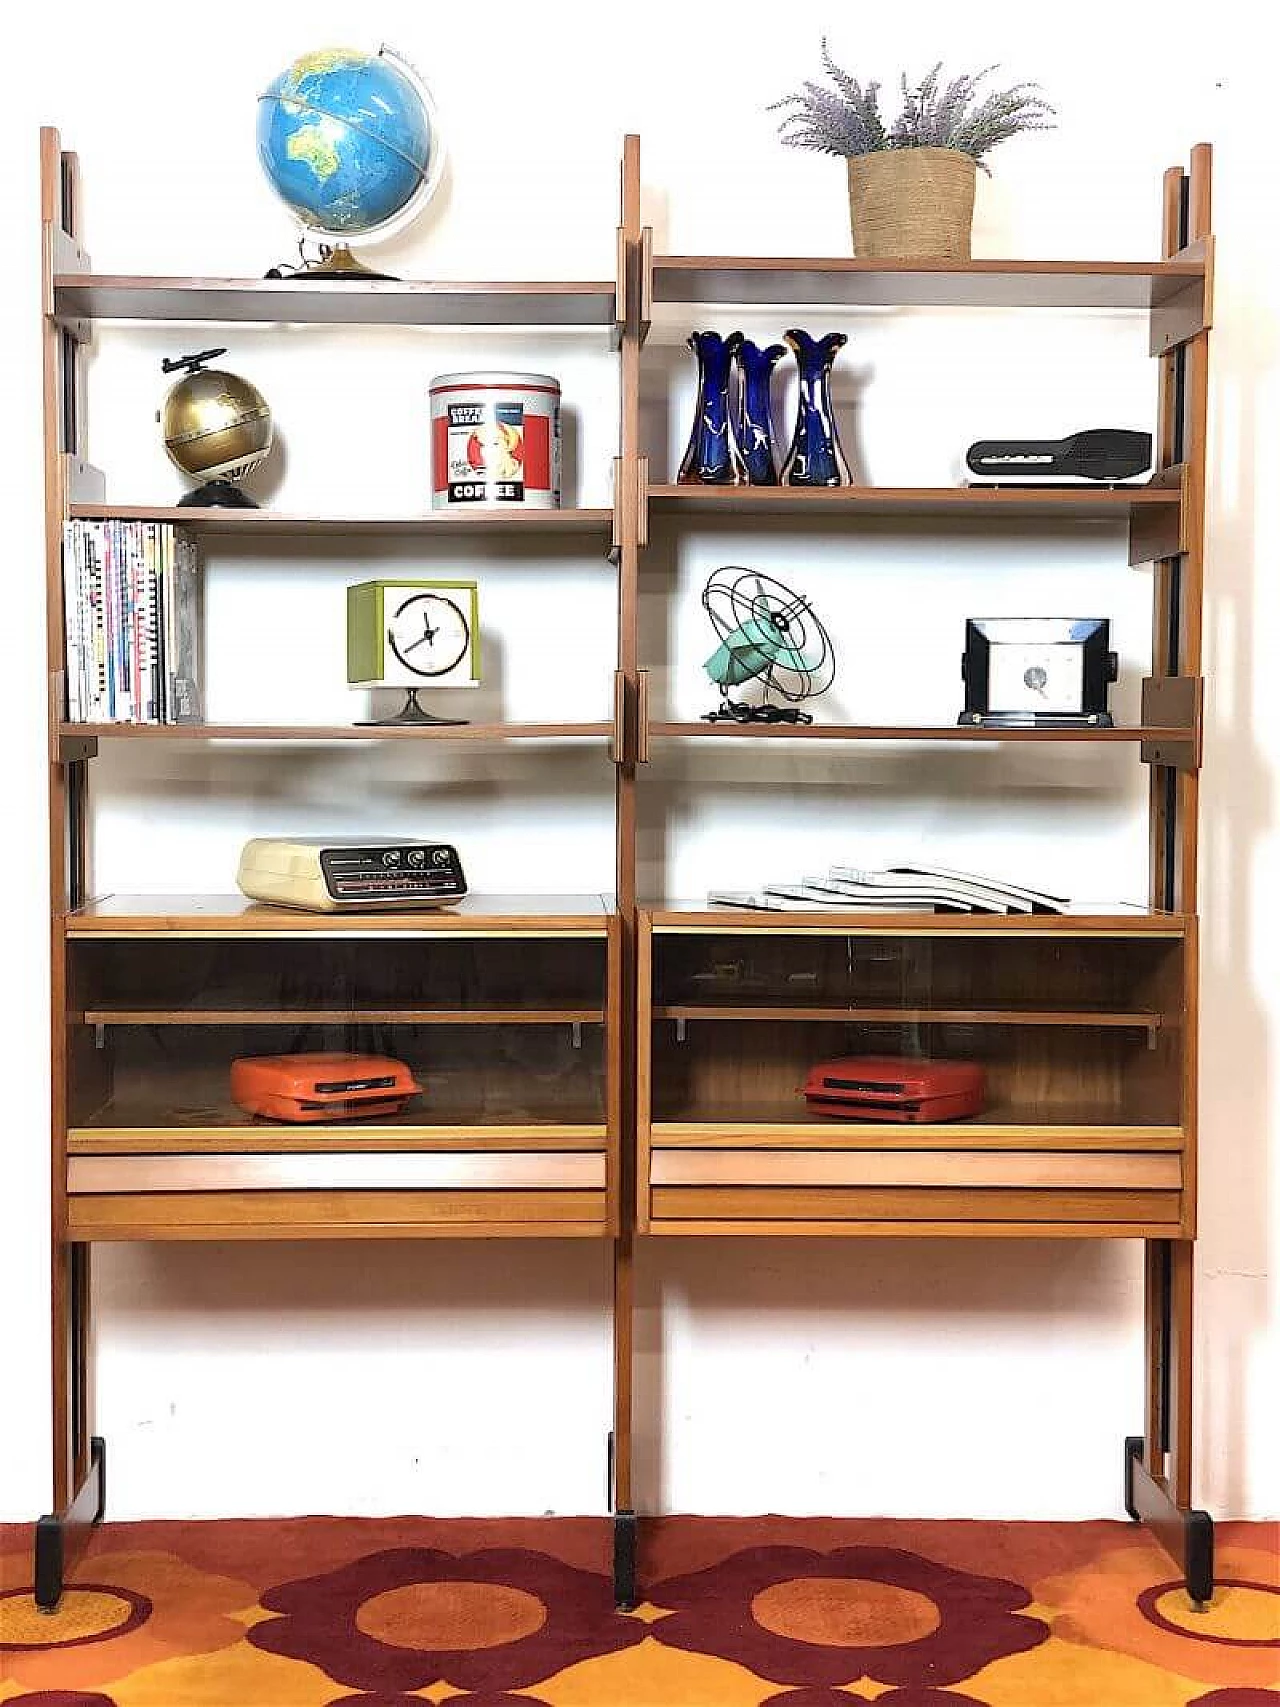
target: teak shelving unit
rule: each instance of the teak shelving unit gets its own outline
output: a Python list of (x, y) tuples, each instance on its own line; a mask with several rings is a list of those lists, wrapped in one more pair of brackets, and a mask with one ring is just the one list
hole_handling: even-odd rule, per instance
[[(1175, 1556), (1198, 1603), (1213, 1592), (1212, 1522), (1191, 1506), (1192, 1276), (1196, 1205), (1196, 859), (1207, 370), (1212, 270), (1209, 148), (1163, 179), (1163, 258), (1149, 263), (975, 261), (963, 264), (656, 256), (641, 216), (638, 138), (625, 140), (615, 280), (573, 283), (304, 282), (95, 276), (77, 241), (78, 167), (50, 129), (42, 143), (53, 993), (54, 1508), (36, 1530), (36, 1599), (55, 1605), (75, 1546), (105, 1507), (105, 1445), (92, 1433), (90, 1249), (100, 1239), (575, 1236), (600, 1240), (614, 1273), (614, 1416), (608, 1474), (618, 1604), (637, 1598), (631, 1390), (633, 1247), (636, 1234), (1140, 1238), (1146, 1245), (1146, 1400), (1143, 1432), (1124, 1443), (1124, 1504)], [(89, 779), (100, 739), (295, 743), (386, 739), (392, 731), (329, 727), (120, 728), (66, 722), (60, 546), (67, 516), (177, 520), (211, 537), (522, 535), (598, 550), (616, 564), (618, 635), (611, 720), (395, 731), (398, 740), (597, 742), (615, 777), (616, 877), (611, 895), (478, 897), (445, 914), (315, 917), (213, 896), (95, 896), (87, 863)], [(1006, 519), (1127, 523), (1130, 563), (1154, 565), (1153, 662), (1136, 727), (1039, 732), (849, 725), (747, 729), (651, 719), (637, 600), (651, 522), (757, 517), (972, 521), (997, 533)], [(332, 517), (105, 504), (103, 478), (83, 461), (83, 343), (94, 321), (117, 319), (366, 325), (599, 328), (617, 356), (621, 398), (613, 507), (508, 515)], [(713, 489), (651, 483), (640, 434), (640, 368), (655, 303), (705, 308), (765, 304), (1126, 309), (1146, 315), (1160, 380), (1156, 473), (1138, 490), (984, 491), (945, 488)], [(637, 800), (653, 741), (783, 739), (838, 756), (841, 742), (1129, 742), (1150, 772), (1150, 912), (1095, 917), (749, 914), (637, 896)], [(398, 1119), (286, 1129), (245, 1119), (225, 1093), (228, 1054), (284, 1038), (365, 1042), (389, 1026), (407, 1059), (431, 1054), (431, 1093)], [(952, 1124), (852, 1125), (811, 1119), (796, 1089), (806, 1064), (824, 1054), (915, 1045), (983, 1060), (992, 1094), (981, 1117)], [(527, 1071), (531, 1035), (544, 1070)]]

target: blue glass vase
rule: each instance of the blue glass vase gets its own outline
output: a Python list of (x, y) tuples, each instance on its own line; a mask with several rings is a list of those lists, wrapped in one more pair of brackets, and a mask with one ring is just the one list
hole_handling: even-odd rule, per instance
[(748, 485), (774, 485), (779, 483), (774, 454), (770, 405), (770, 382), (776, 363), (786, 355), (786, 346), (775, 344), (762, 348), (744, 337), (738, 346), (736, 353), (739, 381), (733, 420), (734, 434)]
[(744, 467), (730, 428), (729, 383), (733, 357), (742, 341), (742, 333), (734, 332), (725, 337), (715, 332), (693, 332), (686, 341), (698, 360), (698, 387), (695, 417), (688, 445), (677, 476), (679, 483), (738, 484), (744, 481)]
[(844, 333), (830, 333), (818, 340), (800, 329), (790, 329), (783, 335), (796, 357), (799, 375), (799, 390), (795, 430), (782, 472), (782, 483), (791, 486), (830, 487), (852, 484), (850, 471), (839, 440), (831, 398), (830, 375), (836, 355), (848, 340)]

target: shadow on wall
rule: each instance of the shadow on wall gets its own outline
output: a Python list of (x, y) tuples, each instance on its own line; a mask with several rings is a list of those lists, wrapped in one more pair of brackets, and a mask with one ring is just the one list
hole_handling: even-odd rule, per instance
[[(656, 1239), (641, 1241), (637, 1268), (635, 1474), (641, 1508), (668, 1511), (682, 1417), (666, 1374), (668, 1344), (676, 1317), (687, 1315), (707, 1345), (728, 1344), (733, 1321), (776, 1339), (793, 1319), (808, 1348), (801, 1361), (830, 1359), (822, 1390), (841, 1389), (850, 1443), (859, 1432), (895, 1429), (895, 1405), (912, 1405), (882, 1380), (887, 1328), (902, 1324), (901, 1348), (920, 1364), (911, 1378), (914, 1391), (929, 1381), (929, 1333), (936, 1347), (953, 1333), (962, 1345), (1001, 1347), (1016, 1363), (1031, 1332), (1048, 1342), (1100, 1331), (1134, 1337), (1133, 1415), (1123, 1393), (1113, 1395), (1115, 1447), (1115, 1482), (1098, 1490), (1098, 1515), (1119, 1515), (1121, 1439), (1140, 1425), (1140, 1253), (1129, 1241), (1083, 1240), (796, 1239), (769, 1241), (719, 1236), (710, 1240)], [(759, 1406), (745, 1403), (729, 1450), (744, 1465), (765, 1464), (777, 1450), (789, 1456), (832, 1426), (830, 1416), (820, 1425), (806, 1411), (811, 1398), (800, 1392), (758, 1394)], [(955, 1361), (948, 1361), (932, 1402), (952, 1414), (940, 1458), (997, 1421), (983, 1387), (954, 1390)], [(1028, 1408), (1042, 1407), (1041, 1439), (1053, 1439), (1058, 1398), (1044, 1384), (1027, 1392)], [(732, 1375), (735, 1391), (746, 1396), (755, 1389), (748, 1346), (739, 1341), (734, 1356), (748, 1361)], [(861, 1515), (884, 1509), (882, 1480), (871, 1471)], [(765, 1498), (774, 1476), (766, 1467), (757, 1478), (744, 1469), (747, 1484), (758, 1478)], [(921, 1420), (904, 1410), (900, 1420), (904, 1440)], [(900, 1466), (893, 1467), (891, 1501), (897, 1510)], [(1015, 1483), (1026, 1470), (1010, 1446)], [(865, 1357), (849, 1346), (865, 1332)], [(873, 1391), (862, 1386), (868, 1371), (878, 1371)], [(770, 1359), (769, 1378), (777, 1382), (781, 1368)], [(986, 1482), (985, 1470), (973, 1469), (975, 1484)], [(1042, 1363), (1028, 1379), (1045, 1380)], [(833, 1476), (848, 1467), (832, 1463)]]
[(1265, 698), (1258, 676), (1261, 577), (1274, 569), (1257, 529), (1263, 490), (1273, 493), (1277, 435), (1259, 408), (1260, 378), (1280, 374), (1280, 315), (1256, 282), (1274, 275), (1273, 233), (1259, 240), (1255, 202), (1247, 192), (1261, 190), (1261, 180), (1218, 173), (1230, 196), (1219, 196), (1220, 255), (1210, 361), (1215, 378), (1211, 396), (1205, 646), (1207, 729), (1201, 816), (1201, 1010), (1199, 1219), (1197, 1336), (1200, 1361), (1196, 1455), (1203, 1495), (1212, 1508), (1234, 1515), (1250, 1511), (1249, 1441), (1258, 1406), (1250, 1388), (1260, 1372), (1257, 1352), (1269, 1329), (1266, 1286), (1275, 1259), (1268, 1211), (1275, 1200), (1270, 1136), (1276, 1070), (1267, 1045), (1273, 1027), (1258, 986), (1258, 975), (1273, 977), (1267, 915), (1275, 925), (1274, 870), (1265, 853), (1277, 834), (1273, 763), (1252, 720)]

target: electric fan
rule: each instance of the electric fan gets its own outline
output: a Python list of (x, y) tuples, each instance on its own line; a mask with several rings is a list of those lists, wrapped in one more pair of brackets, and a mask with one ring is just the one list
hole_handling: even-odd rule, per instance
[[(835, 659), (829, 635), (804, 595), (797, 594), (775, 579), (740, 566), (725, 565), (713, 571), (702, 593), (702, 603), (720, 643), (703, 667), (722, 694), (720, 704), (703, 720), (748, 723), (810, 724), (813, 717), (798, 708), (800, 702), (826, 691), (835, 679)], [(756, 706), (732, 699), (730, 691), (758, 678), (765, 696)], [(791, 703), (785, 707), (771, 702), (771, 693)]]

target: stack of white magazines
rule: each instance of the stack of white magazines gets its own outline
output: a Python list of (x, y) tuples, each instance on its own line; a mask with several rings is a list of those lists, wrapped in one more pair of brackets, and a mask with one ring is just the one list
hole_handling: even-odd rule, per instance
[(1001, 913), (1006, 914), (1060, 913), (1070, 909), (1068, 900), (985, 876), (911, 862), (876, 871), (834, 865), (826, 876), (766, 884), (758, 892), (713, 891), (708, 894), (708, 905), (777, 911), (841, 911)]

